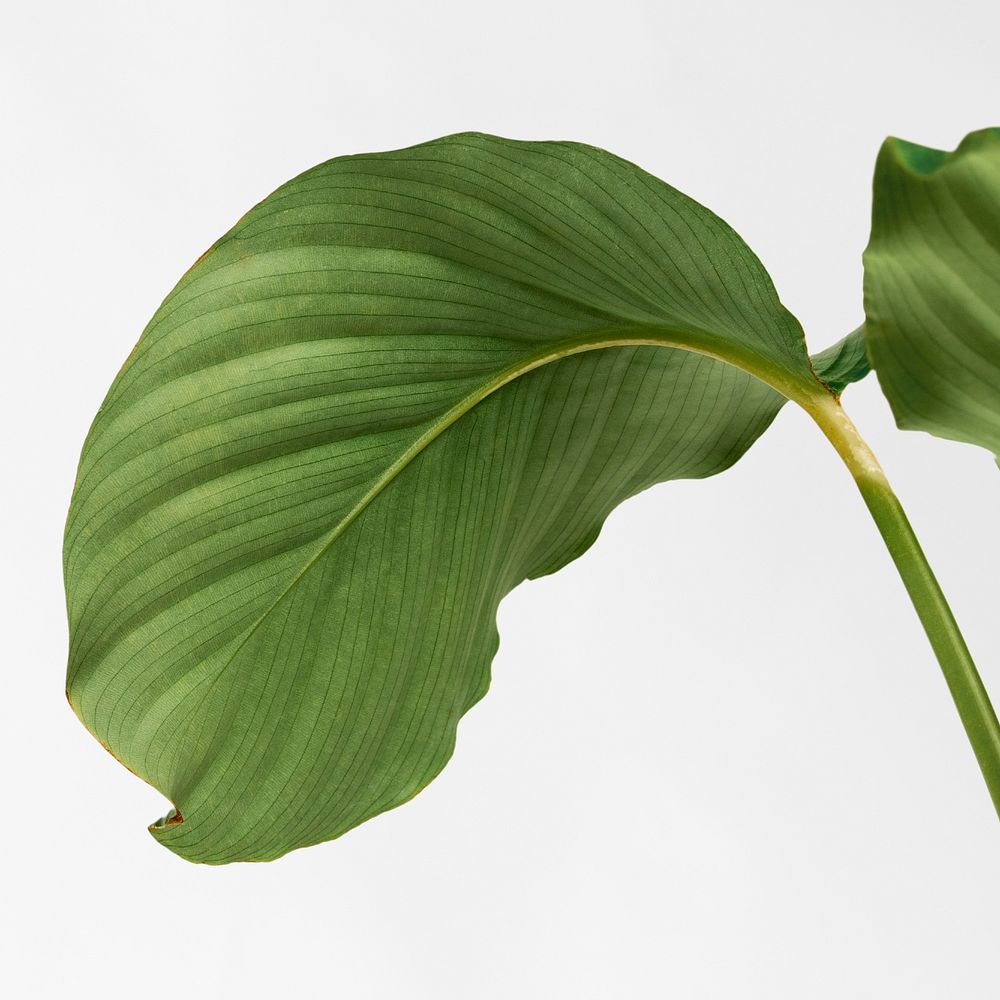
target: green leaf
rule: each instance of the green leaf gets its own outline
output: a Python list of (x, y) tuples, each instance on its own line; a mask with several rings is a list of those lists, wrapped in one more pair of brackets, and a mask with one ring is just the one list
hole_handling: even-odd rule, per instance
[(994, 128), (968, 134), (956, 151), (949, 153), (890, 138), (882, 146), (875, 169), (872, 235), (864, 256), (866, 331), (869, 355), (900, 428), (926, 430), (938, 436), (978, 444), (1000, 455), (1000, 129)]
[(799, 325), (781, 305), (761, 264), (716, 216), (635, 166), (598, 149), (570, 143), (520, 142), (466, 133), (400, 151), (338, 158), (301, 175), (254, 208), (188, 272), (158, 310), (110, 390), (84, 446), (66, 532), (65, 568), (71, 636), (67, 694), (83, 722), (121, 761), (172, 799), (176, 809), (151, 829), (160, 842), (194, 862), (261, 860), (334, 837), (415, 795), (440, 771), (452, 752), (458, 719), (488, 688), (498, 602), (521, 580), (552, 572), (587, 550), (614, 505), (659, 481), (710, 476), (732, 465), (770, 423), (784, 398), (829, 398), (812, 374)]
[(870, 367), (866, 353), (864, 324), (857, 328), (840, 341), (812, 357), (812, 364), (815, 372), (833, 393), (839, 396), (848, 385), (861, 380), (869, 373)]

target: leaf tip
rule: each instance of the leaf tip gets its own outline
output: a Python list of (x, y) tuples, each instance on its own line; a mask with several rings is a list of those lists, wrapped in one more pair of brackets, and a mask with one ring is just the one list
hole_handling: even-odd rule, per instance
[(180, 810), (172, 807), (165, 816), (160, 818), (147, 828), (155, 834), (159, 830), (172, 826), (177, 826), (184, 822), (184, 817)]

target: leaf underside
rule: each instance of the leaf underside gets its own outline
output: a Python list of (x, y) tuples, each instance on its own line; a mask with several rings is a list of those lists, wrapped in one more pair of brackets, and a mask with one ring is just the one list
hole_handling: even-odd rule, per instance
[[(772, 421), (784, 397), (742, 369), (690, 350), (628, 343), (657, 331), (692, 331), (722, 354), (735, 349), (814, 387), (800, 327), (781, 305), (761, 264), (730, 228), (701, 206), (636, 167), (601, 150), (572, 143), (525, 143), (465, 133), (400, 151), (338, 158), (298, 176), (252, 210), (188, 272), (158, 310), (108, 393), (85, 443), (66, 530), (65, 568), (71, 636), (67, 691), (80, 719), (124, 764), (166, 794), (176, 809), (151, 829), (159, 842), (192, 861), (264, 860), (331, 838), (412, 797), (440, 771), (452, 752), (458, 719), (488, 688), (499, 600), (522, 580), (552, 572), (587, 550), (614, 506), (656, 482), (713, 475), (733, 464)], [(589, 338), (615, 344), (565, 357), (564, 346)]]
[(871, 240), (864, 256), (866, 329), (869, 356), (900, 427), (927, 431), (939, 436), (981, 445), (1000, 455), (1000, 128), (971, 132), (954, 152), (949, 153), (890, 138), (879, 153), (875, 173)]

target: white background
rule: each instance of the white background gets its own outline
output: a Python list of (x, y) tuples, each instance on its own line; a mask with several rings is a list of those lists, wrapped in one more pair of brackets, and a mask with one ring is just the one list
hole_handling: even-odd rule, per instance
[[(114, 762), (74, 719), (62, 696), (66, 638), (60, 564), (61, 533), (80, 445), (110, 381), (157, 304), (188, 265), (250, 206), (287, 178), (332, 155), (402, 146), (461, 129), (592, 142), (635, 161), (718, 211), (754, 246), (818, 349), (859, 323), (872, 163), (886, 133), (950, 149), (970, 129), (1000, 123), (999, 7), (993, 2), (576, 2), (132, 3), (18, 3), (0, 26), (2, 112), (3, 608), (1, 976), (10, 997), (190, 998), (335, 996), (360, 1000), (628, 998), (996, 998), (1000, 853), (997, 819), (930, 651), (850, 479), (807, 418), (789, 407), (737, 468), (713, 480), (656, 487), (616, 511), (593, 550), (556, 576), (522, 586), (504, 602), (492, 693), (462, 722), (455, 760), (419, 798), (340, 839), (265, 866), (193, 867), (157, 846), (143, 828), (166, 808), (160, 796)], [(1000, 695), (1000, 623), (997, 612), (1000, 474), (985, 451), (896, 431), (873, 378), (844, 399), (902, 496), (995, 697)]]

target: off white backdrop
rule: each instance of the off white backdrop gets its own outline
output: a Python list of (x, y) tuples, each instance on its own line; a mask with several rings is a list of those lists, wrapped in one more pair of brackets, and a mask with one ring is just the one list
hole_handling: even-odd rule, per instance
[[(264, 866), (193, 867), (158, 847), (143, 829), (165, 809), (161, 797), (114, 762), (74, 719), (61, 694), (67, 641), (60, 571), (61, 531), (82, 438), (112, 378), (157, 304), (192, 261), (251, 205), (293, 174), (336, 154), (403, 146), (457, 130), (588, 141), (628, 157), (721, 213), (757, 251), (818, 349), (859, 323), (873, 156), (886, 133), (950, 148), (969, 130), (1000, 122), (999, 8), (982, 2), (634, 2), (201, 3), (36, 3), (7, 7), (0, 30), (3, 156), (2, 298), (3, 434), (2, 977), (11, 997), (177, 998), (334, 996), (362, 1000), (685, 998), (996, 998), (1000, 845), (997, 820), (930, 651), (850, 479), (809, 421), (790, 407), (736, 468), (712, 480), (655, 487), (614, 512), (593, 550), (558, 575), (522, 586), (502, 604), (492, 692), (461, 723), (455, 759), (420, 797), (336, 841)], [(844, 397), (907, 507), (995, 697), (1000, 696), (1000, 621), (997, 614), (1000, 474), (985, 451), (896, 431), (873, 378)]]

